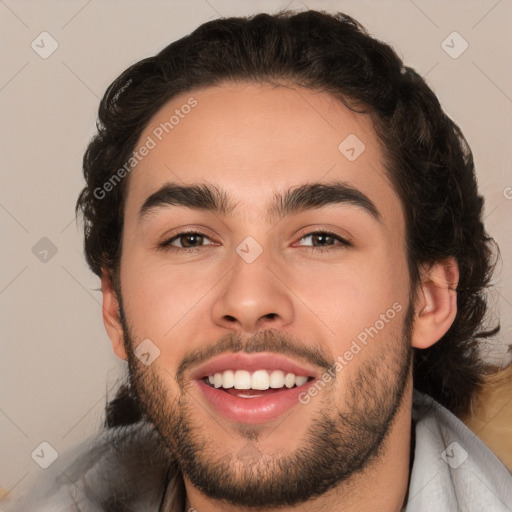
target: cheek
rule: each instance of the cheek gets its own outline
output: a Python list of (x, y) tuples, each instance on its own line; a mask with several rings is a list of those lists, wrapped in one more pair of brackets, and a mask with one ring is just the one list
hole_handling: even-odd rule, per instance
[(211, 265), (202, 264), (194, 265), (172, 265), (165, 262), (161, 257), (155, 258), (146, 253), (142, 254), (134, 250), (129, 257), (124, 258), (121, 270), (121, 277), (124, 309), (136, 343), (148, 338), (158, 346), (161, 352), (159, 360), (160, 364), (178, 360), (188, 346), (187, 339), (193, 338), (199, 325), (198, 318), (202, 319), (209, 318), (206, 310), (208, 298), (219, 279), (222, 269), (213, 269)]
[(402, 313), (406, 308), (408, 301), (408, 280), (406, 263), (399, 253), (391, 251), (387, 253), (381, 250), (349, 255), (341, 263), (314, 265), (309, 265), (288, 273), (289, 282), (294, 284), (290, 286), (301, 300), (297, 303), (311, 323), (323, 325), (329, 344), (336, 343), (337, 350), (342, 350), (365, 329), (371, 327), (385, 315), (393, 320), (382, 328), (382, 333), (388, 333), (392, 323), (401, 326)]

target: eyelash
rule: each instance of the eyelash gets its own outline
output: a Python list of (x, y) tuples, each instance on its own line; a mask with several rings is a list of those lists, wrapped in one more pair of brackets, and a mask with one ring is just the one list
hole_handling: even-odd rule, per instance
[(342, 237), (338, 234), (328, 230), (318, 230), (316, 231), (312, 231), (305, 234), (299, 239), (299, 241), (311, 236), (318, 235), (326, 235), (335, 239), (340, 243), (322, 247), (308, 246), (301, 246), (304, 247), (308, 247), (308, 248), (321, 253), (329, 251), (334, 250), (344, 249), (353, 245), (346, 239)]
[[(333, 250), (342, 249), (352, 246), (350, 242), (336, 233), (326, 230), (317, 230), (305, 234), (298, 240), (300, 241), (308, 237), (316, 235), (326, 235), (333, 238), (339, 242), (339, 244), (335, 244), (323, 247), (307, 246), (303, 246), (318, 252), (325, 252)], [(207, 235), (198, 231), (194, 231), (183, 231), (176, 234), (169, 239), (159, 244), (159, 248), (165, 251), (179, 251), (196, 252), (205, 246), (191, 247), (190, 248), (184, 247), (179, 247), (171, 245), (173, 241), (187, 235), (198, 235), (211, 240)]]

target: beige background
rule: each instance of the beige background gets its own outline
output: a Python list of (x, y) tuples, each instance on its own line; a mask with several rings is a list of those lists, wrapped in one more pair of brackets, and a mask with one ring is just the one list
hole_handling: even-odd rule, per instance
[[(82, 256), (82, 236), (74, 221), (74, 202), (82, 186), (81, 159), (88, 141), (93, 134), (98, 101), (111, 81), (132, 62), (154, 53), (207, 20), (221, 16), (244, 15), (262, 11), (273, 12), (285, 7), (306, 9), (301, 1), (173, 0), (169, 1), (28, 1), (0, 0), (1, 66), (0, 70), (1, 154), (0, 213), (1, 244), (0, 297), (1, 332), (0, 375), (0, 487), (18, 490), (32, 476), (43, 471), (30, 456), (40, 442), (47, 441), (60, 453), (96, 431), (102, 423), (106, 395), (122, 374), (124, 367), (113, 355), (101, 321), (101, 298), (98, 280), (88, 271)], [(482, 346), (485, 358), (503, 365), (511, 359), (505, 349), (510, 340), (512, 320), (512, 238), (509, 227), (512, 210), (512, 145), (510, 139), (512, 119), (512, 31), (512, 4), (511, 0), (473, 1), (306, 1), (309, 8), (344, 11), (360, 20), (374, 35), (392, 44), (409, 64), (427, 78), (449, 115), (459, 123), (474, 151), (481, 190), (486, 198), (487, 228), (501, 246), (502, 260), (491, 300), (494, 318), (501, 317), (502, 332), (492, 346)], [(455, 30), (470, 44), (457, 60), (449, 56), (440, 44)], [(30, 45), (45, 30), (59, 43), (56, 51), (44, 60)], [(49, 242), (34, 247), (45, 236), (58, 250), (41, 261)]]

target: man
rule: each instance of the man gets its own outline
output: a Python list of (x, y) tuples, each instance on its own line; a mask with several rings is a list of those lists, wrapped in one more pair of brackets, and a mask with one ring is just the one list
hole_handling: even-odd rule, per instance
[(492, 242), (482, 224), (483, 199), (478, 195), (471, 153), (459, 129), (443, 112), (434, 94), (412, 69), (405, 67), (390, 47), (372, 38), (349, 16), (309, 12), (215, 20), (125, 71), (108, 89), (100, 105), (98, 132), (83, 158), (86, 184), (76, 206), (85, 216), (85, 257), (102, 282), (104, 323), (116, 354), (129, 362), (129, 382), (107, 407), (107, 430), (69, 456), (69, 463), (43, 482), (23, 510), (94, 510), (227, 511), (252, 509), (294, 511), (512, 511), (512, 479), (503, 464), (461, 423), (486, 373), (478, 357), (478, 341), (497, 331), (484, 332), (485, 290), (492, 272)]

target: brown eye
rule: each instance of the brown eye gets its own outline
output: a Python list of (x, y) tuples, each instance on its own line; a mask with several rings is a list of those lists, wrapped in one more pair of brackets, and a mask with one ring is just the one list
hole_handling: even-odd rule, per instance
[[(314, 249), (320, 249), (320, 250), (324, 248), (328, 249), (332, 247), (334, 249), (350, 246), (350, 243), (346, 240), (338, 235), (327, 232), (319, 231), (317, 232), (310, 233), (304, 236), (300, 239), (301, 245), (306, 247), (310, 246)], [(311, 242), (309, 243), (303, 243), (305, 242)]]
[(324, 233), (313, 234), (312, 237), (313, 245), (322, 246), (333, 245), (335, 242), (335, 238), (332, 236), (328, 234)]
[(202, 243), (205, 237), (199, 234), (184, 234), (186, 235), (181, 235), (176, 239), (181, 241), (181, 246), (184, 247), (194, 247), (202, 245)]
[(192, 232), (186, 232), (184, 233), (180, 233), (169, 239), (161, 244), (161, 248), (172, 249), (191, 249), (198, 248), (202, 247), (206, 245), (211, 245), (212, 241), (206, 236), (200, 233)]

